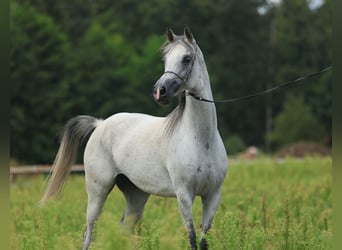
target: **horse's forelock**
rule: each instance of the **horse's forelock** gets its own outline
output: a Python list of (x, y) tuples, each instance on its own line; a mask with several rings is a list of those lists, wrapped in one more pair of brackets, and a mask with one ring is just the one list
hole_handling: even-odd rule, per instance
[(185, 36), (175, 36), (174, 41), (170, 42), (167, 40), (162, 47), (163, 56), (164, 56), (174, 47), (178, 44), (180, 43), (184, 45), (190, 50), (193, 51), (195, 51), (195, 48), (196, 44), (193, 44), (188, 41)]

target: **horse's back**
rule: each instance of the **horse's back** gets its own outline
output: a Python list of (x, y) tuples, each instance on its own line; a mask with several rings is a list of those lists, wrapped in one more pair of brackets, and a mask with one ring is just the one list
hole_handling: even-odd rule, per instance
[[(142, 138), (149, 141), (161, 136), (163, 128), (163, 122), (164, 118), (138, 113), (119, 113), (110, 117), (105, 120), (105, 124), (103, 140), (107, 141), (109, 147), (114, 147), (118, 144), (122, 145), (129, 141), (130, 141), (131, 145), (129, 146), (137, 146)], [(134, 144), (132, 140), (136, 141)]]
[[(123, 146), (129, 142), (131, 147), (137, 145), (140, 138), (149, 136), (154, 131), (158, 131), (161, 125), (163, 118), (153, 116), (144, 114), (136, 113), (117, 113), (100, 122), (89, 139), (85, 150), (90, 152), (87, 154), (92, 154), (92, 151), (98, 151), (100, 150), (108, 152), (112, 152), (113, 148), (117, 148)], [(137, 142), (133, 144), (133, 140)]]
[(146, 124), (146, 125), (154, 123), (160, 123), (164, 118), (154, 116), (140, 113), (118, 113), (113, 115), (105, 120), (109, 129), (114, 128), (117, 130), (123, 129), (122, 130), (130, 132), (130, 130), (135, 128), (136, 127)]

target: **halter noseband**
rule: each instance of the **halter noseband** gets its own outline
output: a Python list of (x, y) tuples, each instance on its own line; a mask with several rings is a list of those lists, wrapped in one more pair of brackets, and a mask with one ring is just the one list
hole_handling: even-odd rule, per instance
[[(178, 74), (172, 71), (165, 71), (164, 74), (166, 73), (170, 73), (173, 74), (183, 82), (185, 82), (185, 79)], [(188, 80), (188, 77), (187, 78)]]

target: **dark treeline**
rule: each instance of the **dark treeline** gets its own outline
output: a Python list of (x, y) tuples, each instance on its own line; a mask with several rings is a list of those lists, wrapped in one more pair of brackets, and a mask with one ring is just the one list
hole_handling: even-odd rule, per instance
[[(188, 1), (174, 0), (161, 1), (157, 0), (145, 1), (130, 0), (70, 1), (12, 0), (11, 5), (11, 109), (10, 113), (11, 131), (11, 157), (25, 163), (51, 163), (57, 150), (60, 130), (67, 120), (76, 115), (84, 114), (105, 118), (117, 112), (142, 112), (154, 115), (165, 115), (174, 107), (159, 107), (151, 98), (151, 88), (163, 71), (160, 49), (165, 40), (164, 34), (167, 27), (171, 27), (177, 33), (182, 33), (184, 24), (190, 26), (205, 56), (215, 99), (233, 98), (260, 91), (272, 86), (319, 70), (331, 64), (331, 0), (324, 0), (322, 6), (312, 9), (305, 0), (288, 0), (276, 5), (260, 0), (221, 0), (217, 1), (205, 0)], [(235, 153), (249, 144), (274, 151), (287, 144), (298, 140), (323, 141), (331, 136), (331, 72), (306, 81), (299, 85), (270, 95), (236, 103), (217, 105), (219, 128), (226, 144), (228, 153)]]

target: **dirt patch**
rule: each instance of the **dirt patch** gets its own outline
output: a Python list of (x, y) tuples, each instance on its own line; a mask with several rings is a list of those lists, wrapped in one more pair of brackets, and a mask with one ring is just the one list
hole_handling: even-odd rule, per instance
[(289, 156), (296, 157), (300, 158), (308, 156), (331, 156), (331, 149), (327, 147), (322, 144), (314, 142), (298, 142), (289, 145), (280, 150), (276, 155), (278, 157), (284, 157)]

